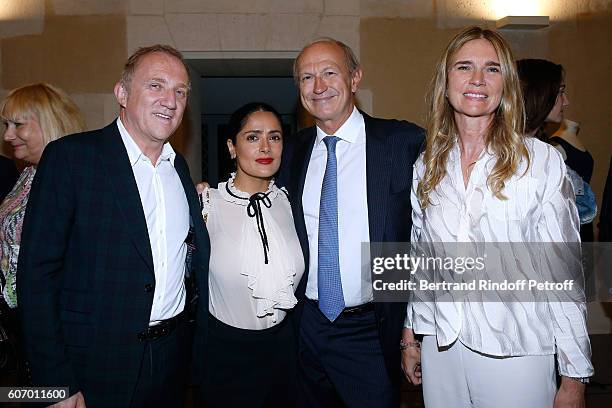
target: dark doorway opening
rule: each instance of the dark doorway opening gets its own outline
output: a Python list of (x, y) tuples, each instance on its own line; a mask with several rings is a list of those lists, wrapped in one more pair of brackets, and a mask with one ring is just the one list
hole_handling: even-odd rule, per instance
[(226, 132), (228, 122), (231, 115), (238, 107), (250, 102), (263, 102), (271, 105), (280, 113), (283, 121), (283, 131), (286, 137), (297, 130), (298, 122), (297, 115), (299, 104), (299, 94), (292, 77), (292, 69), (293, 59), (254, 59), (216, 59), (200, 60), (195, 64), (201, 76), (198, 85), (199, 89), (202, 138), (202, 177), (213, 187), (227, 178), (234, 167), (227, 150), (226, 143), (228, 136)]

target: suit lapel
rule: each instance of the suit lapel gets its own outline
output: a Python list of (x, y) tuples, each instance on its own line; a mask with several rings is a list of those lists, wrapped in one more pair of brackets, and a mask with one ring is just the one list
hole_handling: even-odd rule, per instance
[(292, 151), (292, 159), (290, 163), (289, 179), (288, 182), (290, 186), (290, 196), (296, 230), (303, 254), (305, 265), (305, 271), (296, 292), (298, 297), (303, 297), (308, 277), (310, 255), (308, 239), (304, 216), (302, 200), (306, 175), (316, 136), (316, 129), (313, 127), (303, 131), (295, 141)]
[(303, 193), (306, 175), (316, 136), (316, 128), (312, 127), (307, 130), (305, 136), (299, 140), (295, 147), (293, 164), (294, 168), (298, 169), (297, 177), (294, 182), (297, 183), (295, 191), (300, 200), (300, 207), (302, 206), (301, 202)]
[[(192, 257), (190, 275), (203, 282), (208, 282), (207, 268), (200, 268), (203, 266), (208, 266), (210, 251), (210, 240), (201, 213), (200, 203), (193, 182), (190, 177), (189, 171), (187, 164), (182, 156), (177, 154), (175, 161), (175, 169), (181, 181), (189, 207), (190, 221), (189, 223), (195, 235), (194, 243), (196, 248), (195, 252), (196, 256)], [(202, 296), (207, 305), (207, 293), (200, 292), (200, 296)], [(201, 275), (203, 270), (204, 275)]]
[(199, 231), (204, 230), (203, 221), (200, 210), (200, 204), (197, 195), (195, 192), (194, 186), (189, 174), (187, 166), (182, 157), (177, 154), (175, 161), (175, 169), (181, 181), (188, 203), (190, 215), (190, 226), (194, 226), (194, 231)]
[(369, 230), (370, 242), (382, 242), (384, 238), (385, 225), (391, 177), (391, 166), (392, 162), (391, 158), (390, 143), (388, 143), (388, 135), (377, 125), (376, 121), (366, 114), (362, 112), (364, 117), (366, 132), (366, 169)]
[(103, 129), (103, 141), (100, 151), (101, 164), (105, 167), (108, 176), (108, 180), (114, 192), (114, 196), (124, 220), (125, 225), (129, 226), (132, 241), (141, 257), (153, 274), (154, 272), (153, 261), (146, 221), (136, 182), (125, 147), (115, 121), (109, 125)]

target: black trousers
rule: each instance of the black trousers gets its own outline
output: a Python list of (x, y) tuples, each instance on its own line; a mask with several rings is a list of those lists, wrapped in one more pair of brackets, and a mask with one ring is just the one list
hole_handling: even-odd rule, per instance
[(386, 368), (380, 343), (375, 313), (373, 310), (349, 316), (340, 315), (334, 322), (330, 322), (320, 311), (316, 303), (307, 300), (304, 305), (299, 327), (298, 376), (298, 406), (303, 407), (319, 407), (323, 408), (334, 407), (399, 407), (399, 388), (392, 383)]
[(296, 347), (295, 337), (289, 315), (278, 325), (262, 330), (249, 330), (232, 327), (209, 315), (208, 330), (204, 365), (205, 375), (201, 391), (199, 406), (212, 407), (247, 407), (251, 408), (264, 407), (291, 407), (295, 405), (295, 381)]
[(154, 407), (183, 408), (185, 404), (185, 400), (188, 369), (188, 363), (191, 353), (192, 335), (193, 329), (190, 323), (182, 320), (177, 326), (172, 333), (154, 340), (147, 340), (139, 375), (130, 406), (134, 408)]

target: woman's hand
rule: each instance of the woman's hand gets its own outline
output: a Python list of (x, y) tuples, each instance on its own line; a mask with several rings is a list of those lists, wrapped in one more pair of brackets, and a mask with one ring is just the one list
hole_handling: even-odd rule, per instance
[[(422, 383), (421, 362), (421, 351), (420, 347), (410, 346), (412, 347), (407, 347), (401, 350), (401, 366), (405, 376), (410, 383), (414, 385), (418, 385)], [(403, 343), (416, 343), (412, 329), (404, 328), (402, 334)]]
[(586, 386), (580, 382), (568, 377), (563, 376), (562, 378), (561, 385), (555, 396), (554, 403), (554, 408), (585, 408), (585, 403), (584, 394)]
[(200, 181), (202, 182), (196, 184), (196, 189), (198, 193), (198, 194), (202, 194), (206, 188), (210, 187), (210, 186), (207, 182), (203, 181)]

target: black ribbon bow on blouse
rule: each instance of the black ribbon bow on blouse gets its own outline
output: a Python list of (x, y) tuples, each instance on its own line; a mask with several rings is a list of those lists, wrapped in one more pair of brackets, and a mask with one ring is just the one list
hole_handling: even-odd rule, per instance
[(269, 246), (263, 218), (263, 214), (261, 208), (262, 203), (267, 208), (271, 208), (272, 203), (267, 193), (258, 192), (252, 195), (248, 198), (240, 197), (232, 193), (228, 185), (230, 183), (226, 183), (226, 191), (232, 196), (236, 198), (249, 201), (247, 208), (247, 215), (252, 218), (256, 218), (257, 226), (263, 248), (264, 254), (265, 264), (268, 264), (268, 256)]

